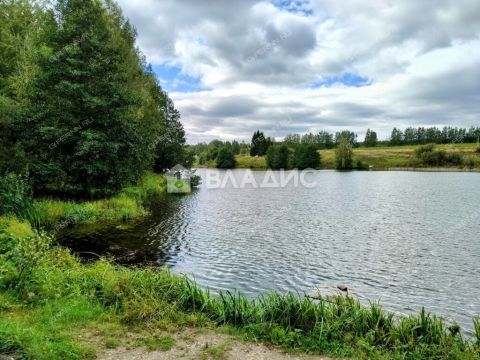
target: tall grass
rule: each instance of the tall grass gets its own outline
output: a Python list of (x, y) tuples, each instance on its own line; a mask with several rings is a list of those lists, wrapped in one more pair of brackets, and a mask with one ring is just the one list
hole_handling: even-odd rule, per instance
[(31, 188), (27, 177), (14, 174), (8, 174), (0, 178), (0, 215), (12, 215), (28, 221), (35, 226), (39, 224), (38, 214), (34, 206), (33, 201)]
[(44, 199), (35, 201), (34, 205), (38, 218), (39, 224), (48, 228), (53, 228), (65, 222), (73, 224), (77, 224), (97, 221), (102, 220), (125, 221), (148, 215), (148, 211), (144, 208), (143, 204), (149, 197), (162, 194), (166, 189), (166, 181), (163, 176), (151, 173), (147, 173), (139, 184), (125, 188), (122, 192), (112, 198), (93, 201), (82, 202), (64, 201), (52, 199)]

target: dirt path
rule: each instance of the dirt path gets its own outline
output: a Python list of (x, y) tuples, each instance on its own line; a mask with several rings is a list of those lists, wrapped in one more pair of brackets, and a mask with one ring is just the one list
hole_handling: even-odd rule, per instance
[(242, 341), (232, 336), (218, 333), (212, 330), (198, 329), (185, 329), (180, 332), (157, 337), (152, 342), (142, 346), (129, 349), (123, 346), (112, 349), (100, 349), (97, 351), (98, 359), (105, 360), (153, 360), (200, 359), (225, 360), (230, 359), (235, 360), (292, 359), (305, 359), (328, 360), (329, 358), (320, 356), (292, 355), (284, 353), (281, 350), (266, 346)]

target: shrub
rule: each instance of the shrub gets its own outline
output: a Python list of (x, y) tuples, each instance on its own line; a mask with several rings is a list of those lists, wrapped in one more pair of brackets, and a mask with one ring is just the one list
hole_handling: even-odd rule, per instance
[(480, 144), (478, 144), (475, 150), (476, 153), (480, 153)]
[(423, 154), (426, 153), (432, 152), (434, 150), (435, 144), (427, 144), (422, 146), (421, 146), (416, 149), (415, 152), (416, 156), (419, 157)]
[(414, 151), (418, 160), (419, 158), (421, 165), (434, 166), (458, 166), (463, 164), (463, 155), (457, 152), (452, 152), (448, 153), (443, 150), (434, 150), (434, 144), (426, 144), (428, 145), (421, 146)]
[(222, 169), (230, 169), (235, 168), (236, 163), (235, 158), (235, 156), (232, 150), (226, 147), (222, 147), (219, 151), (216, 160), (216, 167)]
[(315, 145), (298, 145), (295, 149), (293, 161), (293, 166), (298, 169), (317, 168), (320, 164), (320, 156)]

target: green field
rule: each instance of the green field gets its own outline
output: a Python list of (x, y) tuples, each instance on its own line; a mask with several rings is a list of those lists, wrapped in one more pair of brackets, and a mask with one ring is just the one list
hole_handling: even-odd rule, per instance
[[(381, 147), (360, 147), (354, 149), (354, 165), (359, 160), (366, 166), (374, 170), (385, 170), (391, 168), (400, 168), (421, 167), (416, 160), (415, 155), (415, 150), (420, 146), (403, 146), (387, 147), (383, 146)], [(480, 153), (476, 152), (477, 144), (449, 144), (447, 145), (436, 145), (435, 150), (444, 150), (448, 152), (454, 152), (461, 153), (465, 159), (472, 159), (474, 163), (474, 168), (480, 168)], [(253, 157), (246, 155), (236, 155), (237, 168), (267, 169), (265, 157)], [(335, 149), (328, 150), (320, 150), (321, 160), (321, 164), (320, 169), (335, 169)]]

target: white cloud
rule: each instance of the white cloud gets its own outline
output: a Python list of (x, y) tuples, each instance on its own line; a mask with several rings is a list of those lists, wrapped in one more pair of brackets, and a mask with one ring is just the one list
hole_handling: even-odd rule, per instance
[[(215, 137), (248, 139), (256, 128), (264, 129), (268, 135), (281, 137), (288, 133), (349, 128), (362, 133), (369, 127), (386, 136), (393, 127), (424, 125), (454, 125), (461, 126), (480, 125), (480, 3), (476, 0), (401, 1), (381, 0), (369, 2), (357, 0), (337, 1), (333, 0), (311, 1), (300, 6), (295, 2), (287, 8), (275, 7), (276, 2), (245, 0), (161, 0), (119, 0), (120, 4), (138, 30), (140, 47), (154, 65), (172, 64), (181, 68), (184, 74), (200, 79), (207, 91), (171, 94), (181, 112), (190, 142), (209, 140)], [(356, 74), (370, 80), (370, 86), (351, 87), (340, 84), (313, 89), (308, 85), (345, 73)]]

